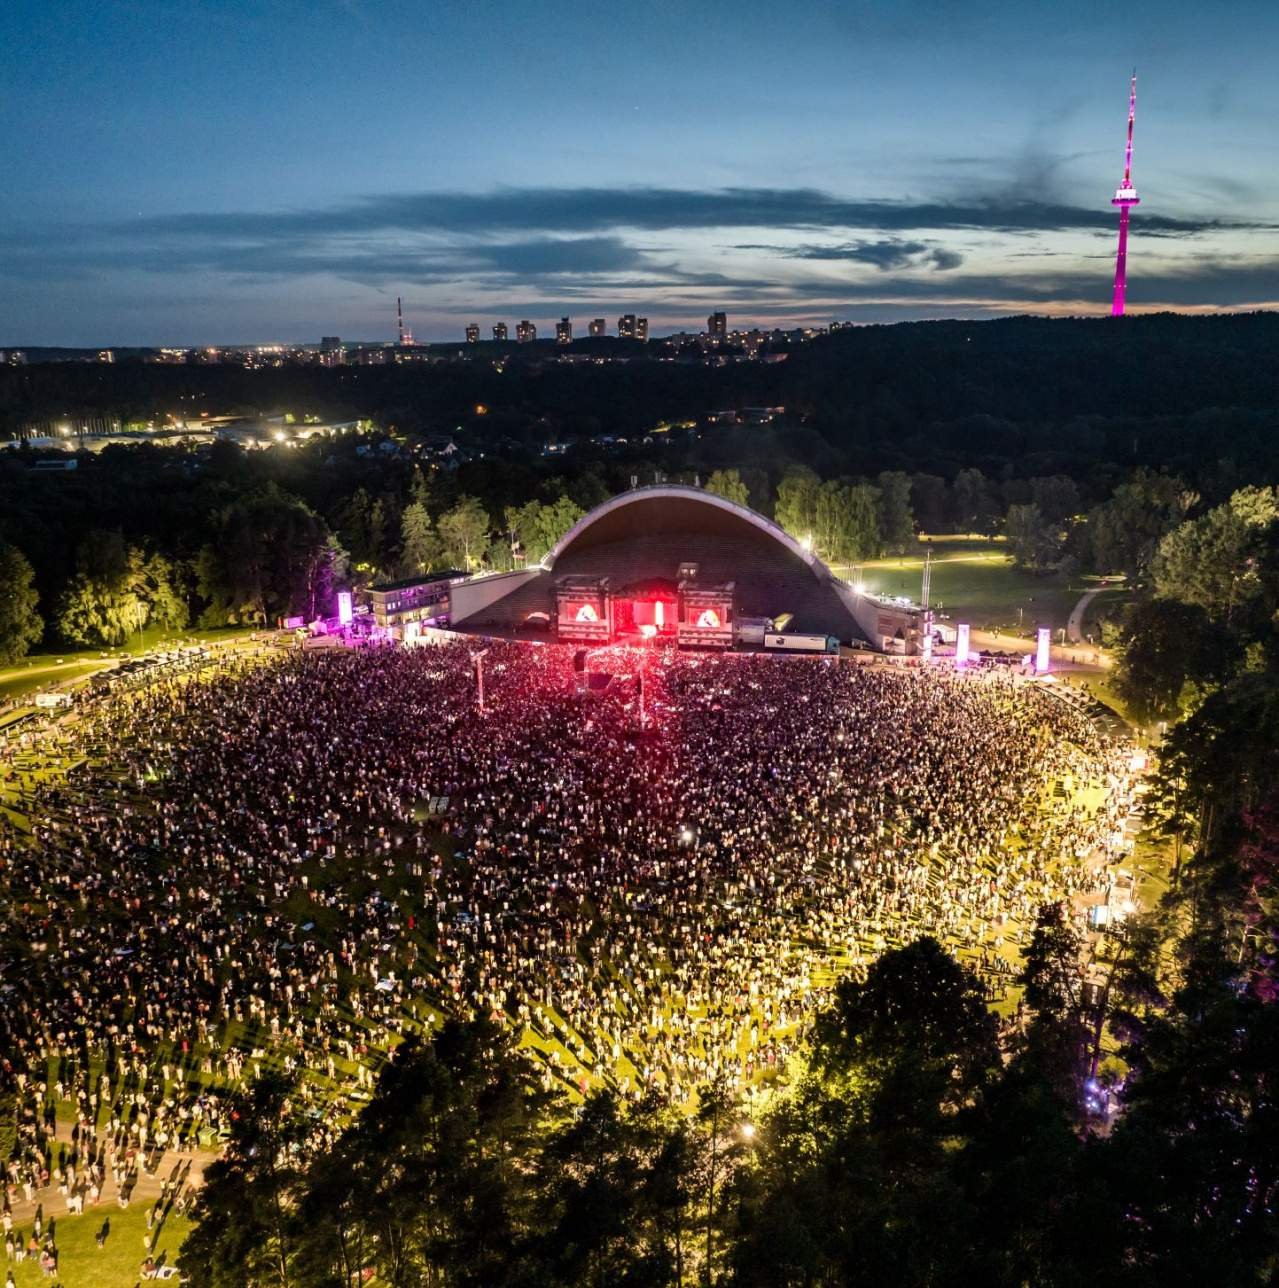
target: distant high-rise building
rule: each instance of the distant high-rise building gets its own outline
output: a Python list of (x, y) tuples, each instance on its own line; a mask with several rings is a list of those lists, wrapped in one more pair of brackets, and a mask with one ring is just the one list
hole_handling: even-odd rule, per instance
[(109, 364), (114, 362), (114, 352), (109, 349), (105, 349), (98, 352), (97, 357), (97, 361), (101, 363), (105, 363)]
[(555, 330), (555, 335), (556, 343), (562, 345), (566, 345), (571, 343), (573, 338), (573, 332), (571, 320), (567, 317), (563, 317), (556, 325)]
[(636, 318), (635, 335), (636, 339), (646, 343), (649, 337), (648, 319), (645, 317)]
[(624, 339), (636, 339), (637, 319), (635, 314), (625, 314), (618, 319), (618, 337)]
[(506, 341), (508, 338), (508, 329), (507, 324), (503, 322), (499, 322), (493, 326), (492, 331), (494, 341)]
[(517, 324), (516, 333), (516, 338), (518, 343), (527, 343), (536, 340), (536, 326), (530, 321), (526, 319), (521, 321)]
[(465, 336), (467, 344), (475, 344), (479, 342), (480, 334), (480, 328), (478, 323), (468, 323), (465, 329)]
[(721, 343), (727, 338), (727, 321), (726, 312), (718, 311), (709, 315), (707, 322), (707, 334), (711, 341), (717, 343)]
[(326, 336), (321, 338), (320, 348), (322, 353), (326, 353), (340, 350), (343, 346), (340, 337), (334, 336)]
[(320, 348), (320, 359), (321, 365), (328, 367), (344, 365), (346, 360), (346, 353), (340, 338), (335, 336), (322, 337)]
[(588, 326), (588, 333), (591, 338), (598, 338), (606, 335), (606, 322), (604, 318), (596, 318), (591, 321)]

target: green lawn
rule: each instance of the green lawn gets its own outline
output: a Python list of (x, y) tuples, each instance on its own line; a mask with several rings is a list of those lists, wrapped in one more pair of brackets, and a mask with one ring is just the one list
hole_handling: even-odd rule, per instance
[(919, 602), (926, 549), (933, 551), (930, 606), (953, 620), (966, 620), (976, 629), (1014, 630), (1019, 627), (1029, 635), (1037, 625), (1051, 625), (1054, 630), (1065, 627), (1071, 610), (1088, 587), (1079, 580), (1072, 584), (1059, 575), (1038, 575), (1015, 568), (1003, 542), (976, 537), (936, 537), (904, 557), (875, 560), (856, 566), (840, 566), (834, 571), (852, 580), (862, 580), (870, 593), (907, 596)]
[[(78, 1216), (46, 1210), (46, 1223), (51, 1217), (60, 1260), (57, 1280), (50, 1280), (43, 1273), (37, 1256), (12, 1267), (18, 1288), (45, 1288), (53, 1282), (65, 1288), (132, 1288), (141, 1282), (139, 1271), (146, 1254), (144, 1240), (149, 1202), (139, 1201), (122, 1211), (115, 1202), (105, 1203)], [(165, 1265), (174, 1263), (190, 1223), (172, 1212), (161, 1228), (152, 1253), (158, 1262), (163, 1256)], [(109, 1232), (101, 1250), (96, 1245), (95, 1234), (109, 1221)], [(29, 1220), (20, 1227), (25, 1239), (32, 1233)], [(54, 1203), (61, 1208), (60, 1196)]]
[(113, 665), (124, 655), (137, 655), (176, 642), (226, 642), (248, 637), (250, 631), (237, 628), (226, 628), (213, 630), (172, 632), (156, 629), (133, 635), (127, 644), (111, 650), (66, 650), (62, 652), (30, 655), (14, 666), (0, 669), (0, 700), (19, 698), (47, 687), (86, 678), (95, 672)]

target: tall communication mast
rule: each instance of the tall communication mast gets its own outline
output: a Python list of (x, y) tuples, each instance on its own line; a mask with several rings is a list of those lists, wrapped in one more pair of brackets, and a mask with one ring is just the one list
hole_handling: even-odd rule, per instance
[(1140, 203), (1140, 199), (1131, 181), (1132, 158), (1136, 97), (1136, 73), (1134, 69), (1131, 80), (1124, 175), (1122, 182), (1111, 202), (1120, 209), (1119, 233), (1112, 307), (1112, 316), (1122, 316), (1125, 311), (1126, 271), (1126, 258), (1130, 208)]
[(406, 330), (403, 317), (401, 297), (397, 297), (397, 314), (398, 342), (399, 346), (413, 346), (415, 342), (411, 330)]

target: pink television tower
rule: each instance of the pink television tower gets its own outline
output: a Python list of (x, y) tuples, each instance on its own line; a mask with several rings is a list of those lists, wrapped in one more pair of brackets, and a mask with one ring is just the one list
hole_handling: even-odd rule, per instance
[(1125, 163), (1123, 180), (1111, 203), (1120, 209), (1119, 234), (1112, 306), (1112, 316), (1122, 316), (1125, 312), (1126, 270), (1126, 259), (1130, 209), (1141, 202), (1131, 180), (1132, 156), (1136, 98), (1136, 74), (1134, 70), (1131, 80)]

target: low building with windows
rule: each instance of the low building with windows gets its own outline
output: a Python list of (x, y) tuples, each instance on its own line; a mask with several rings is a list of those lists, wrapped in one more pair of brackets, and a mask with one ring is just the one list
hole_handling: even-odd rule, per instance
[(372, 585), (362, 592), (364, 603), (377, 627), (402, 639), (407, 623), (442, 622), (449, 618), (451, 609), (451, 588), (457, 582), (466, 579), (466, 574), (456, 570), (428, 573), (422, 576)]

